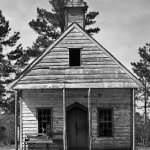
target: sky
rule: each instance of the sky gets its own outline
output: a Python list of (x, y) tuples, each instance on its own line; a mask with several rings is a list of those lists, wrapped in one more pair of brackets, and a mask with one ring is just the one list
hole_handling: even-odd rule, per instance
[[(131, 71), (132, 66), (130, 64), (131, 62), (135, 62), (139, 61), (139, 57), (138, 52), (139, 47), (143, 47), (146, 43), (150, 43), (150, 0), (84, 0), (88, 3), (90, 11), (98, 11), (99, 15), (96, 19), (96, 25), (102, 30), (96, 35), (93, 37), (104, 47), (112, 54), (125, 66)], [(36, 19), (36, 15), (37, 15), (36, 11), (37, 7), (46, 9), (47, 10), (51, 10), (51, 6), (49, 5), (48, 0), (0, 0), (0, 10), (2, 10), (3, 14), (6, 18), (6, 19), (10, 21), (10, 26), (12, 29), (12, 31), (19, 31), (21, 34), (21, 38), (19, 42), (23, 44), (23, 47), (31, 46), (35, 40), (38, 35), (30, 28), (28, 24), (32, 19)]]

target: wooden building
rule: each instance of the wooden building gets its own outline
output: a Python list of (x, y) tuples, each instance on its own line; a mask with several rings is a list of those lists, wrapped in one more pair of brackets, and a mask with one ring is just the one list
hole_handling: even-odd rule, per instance
[[(16, 110), (18, 99), (20, 103), (20, 150), (22, 150), (25, 146), (25, 138), (29, 135), (39, 135), (39, 133), (45, 133), (46, 139), (38, 138), (38, 143), (34, 138), (35, 146), (39, 143), (43, 143), (49, 147), (52, 145), (57, 149), (72, 150), (96, 150), (135, 150), (134, 131), (134, 90), (143, 85), (113, 56), (101, 45), (97, 41), (87, 34), (84, 28), (84, 17), (85, 3), (81, 0), (70, 0), (66, 5), (65, 9), (66, 21), (66, 30), (54, 43), (49, 46), (43, 54), (32, 62), (15, 81), (11, 83), (8, 87), (16, 90)], [(31, 137), (27, 143), (29, 150), (32, 139)], [(57, 146), (57, 141), (61, 141)]]

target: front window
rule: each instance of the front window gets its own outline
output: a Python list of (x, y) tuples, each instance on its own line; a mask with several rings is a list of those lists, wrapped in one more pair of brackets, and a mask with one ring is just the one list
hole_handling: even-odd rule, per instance
[(51, 114), (51, 109), (49, 108), (44, 108), (46, 109), (41, 108), (39, 109), (38, 110), (38, 132), (40, 133), (44, 133), (48, 135), (52, 134), (51, 133), (51, 124), (52, 126), (51, 117), (52, 117)]
[(112, 113), (112, 109), (107, 109), (99, 108), (98, 111), (98, 119), (99, 133), (99, 137), (111, 137), (112, 135), (112, 128), (113, 124)]

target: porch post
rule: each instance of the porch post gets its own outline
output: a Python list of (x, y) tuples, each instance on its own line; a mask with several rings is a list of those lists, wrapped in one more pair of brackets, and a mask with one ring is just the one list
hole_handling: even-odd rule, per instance
[(132, 146), (133, 150), (135, 150), (135, 91), (136, 90), (132, 89), (132, 103), (133, 107), (132, 105), (133, 109), (132, 107), (133, 113), (132, 111), (133, 115), (132, 113), (132, 121), (133, 119), (132, 123), (133, 125), (132, 128), (133, 126), (132, 131), (132, 137), (133, 135), (132, 140)]
[(22, 150), (22, 97), (19, 97), (20, 103), (20, 150)]
[(15, 94), (15, 150), (18, 150), (18, 112), (17, 114), (18, 106), (18, 92), (16, 89)]
[(67, 150), (67, 142), (66, 129), (66, 103), (65, 92), (65, 88), (63, 88), (63, 118), (64, 122), (63, 133), (63, 144), (64, 150)]
[(88, 115), (89, 129), (89, 150), (93, 149), (92, 148), (92, 132), (91, 131), (92, 127), (91, 120), (92, 122), (91, 115), (92, 112), (90, 111), (92, 110), (91, 103), (91, 90), (89, 87), (88, 92)]

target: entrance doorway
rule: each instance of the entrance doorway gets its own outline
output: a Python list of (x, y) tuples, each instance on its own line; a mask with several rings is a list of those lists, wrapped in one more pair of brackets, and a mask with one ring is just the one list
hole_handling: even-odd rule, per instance
[(86, 107), (78, 103), (76, 103), (68, 107), (67, 112), (67, 136), (68, 150), (87, 150), (88, 148), (88, 112)]

